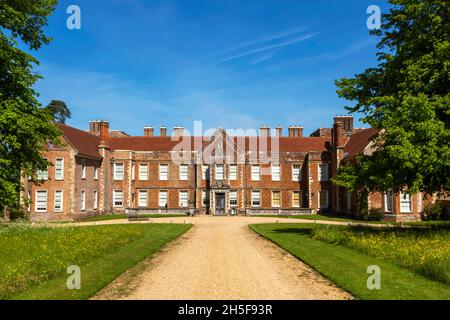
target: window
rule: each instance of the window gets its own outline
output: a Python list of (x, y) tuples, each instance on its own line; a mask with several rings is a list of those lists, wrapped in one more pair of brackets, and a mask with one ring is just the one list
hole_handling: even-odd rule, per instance
[(254, 207), (259, 207), (260, 205), (260, 191), (252, 191), (252, 197), (251, 195), (252, 205)]
[(159, 167), (159, 176), (160, 180), (165, 181), (169, 180), (168, 179), (168, 165), (166, 164), (161, 164)]
[[(48, 168), (47, 168), (43, 170), (38, 170), (38, 180), (43, 181), (49, 180), (48, 179)], [(48, 160), (46, 159), (45, 159), (46, 161)]]
[(188, 191), (180, 191), (179, 196), (179, 206), (183, 208), (188, 207)]
[(86, 193), (83, 189), (81, 192), (81, 211), (85, 211), (86, 209)]
[(293, 165), (292, 170), (292, 180), (295, 181), (301, 181), (301, 166), (299, 165)]
[(328, 164), (326, 163), (324, 164), (319, 164), (319, 181), (328, 181), (329, 177), (328, 168)]
[(139, 180), (144, 181), (148, 180), (148, 165), (146, 164), (140, 164), (139, 167)]
[(113, 206), (116, 207), (123, 207), (123, 191), (121, 190), (114, 190), (113, 193)]
[(148, 194), (146, 190), (141, 190), (139, 191), (138, 206), (141, 207), (147, 207), (147, 196)]
[(115, 163), (114, 166), (114, 180), (123, 180), (124, 178), (124, 164), (122, 163)]
[(233, 181), (237, 180), (237, 165), (230, 165), (229, 168), (229, 179)]
[(47, 212), (47, 190), (39, 190), (37, 191), (36, 192), (36, 201), (35, 208), (36, 212)]
[(209, 180), (210, 178), (210, 166), (208, 165), (202, 165), (202, 179), (205, 180)]
[(272, 181), (280, 181), (280, 166), (278, 165), (272, 165)]
[(217, 180), (223, 180), (224, 178), (224, 166), (222, 165), (216, 165), (216, 169), (215, 178)]
[(207, 207), (209, 204), (209, 193), (207, 193), (204, 189), (202, 192), (202, 201), (203, 207)]
[(98, 209), (98, 192), (96, 189), (94, 192), (93, 209), (96, 210)]
[(159, 191), (159, 207), (165, 207), (168, 203), (168, 196), (167, 191)]
[(62, 212), (63, 210), (63, 191), (61, 190), (57, 190), (56, 192), (55, 190), (54, 201), (54, 212)]
[(99, 168), (97, 164), (96, 164), (94, 168), (94, 180), (98, 180), (99, 178)]
[(281, 203), (281, 192), (279, 191), (273, 191), (272, 194), (272, 207), (280, 207)]
[(260, 166), (258, 165), (252, 165), (251, 170), (251, 177), (252, 181), (259, 181), (260, 179)]
[(64, 159), (61, 159), (59, 158), (55, 160), (55, 180), (63, 180), (64, 178)]
[(86, 161), (87, 160), (83, 159), (81, 161), (81, 179), (86, 179)]
[(292, 197), (293, 201), (292, 206), (297, 208), (301, 206), (300, 193), (300, 191), (293, 191), (293, 199)]
[(238, 199), (237, 198), (238, 192), (236, 191), (230, 191), (229, 196), (230, 207), (237, 207), (238, 203)]
[(400, 212), (403, 213), (411, 213), (412, 210), (411, 205), (411, 195), (405, 192), (401, 192), (400, 195)]
[(184, 181), (188, 180), (188, 165), (183, 164), (179, 166), (180, 180)]
[(384, 194), (384, 198), (385, 212), (392, 212), (393, 210), (393, 196), (391, 192), (387, 192)]
[(326, 190), (321, 190), (323, 191), (319, 191), (319, 206), (321, 209), (325, 209), (329, 207), (328, 198), (328, 191)]
[(135, 179), (135, 165), (136, 164), (132, 163), (131, 170), (131, 178), (133, 182)]

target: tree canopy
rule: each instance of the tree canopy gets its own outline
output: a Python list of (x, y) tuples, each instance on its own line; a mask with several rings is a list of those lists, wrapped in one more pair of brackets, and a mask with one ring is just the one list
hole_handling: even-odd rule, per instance
[(391, 7), (388, 13), (383, 15), (381, 29), (372, 31), (373, 35), (380, 37), (378, 45), (378, 65), (368, 69), (350, 79), (345, 78), (336, 81), (339, 96), (356, 103), (346, 108), (352, 113), (361, 113), (364, 121), (374, 127), (384, 129), (376, 141), (378, 150), (371, 156), (359, 155), (357, 165), (344, 166), (339, 175), (333, 179), (334, 183), (351, 189), (362, 189), (368, 191), (398, 191), (406, 187), (412, 192), (423, 191), (429, 194), (442, 191), (450, 191), (450, 33), (450, 3), (444, 0), (390, 0)]
[[(38, 60), (29, 53), (37, 50), (43, 45), (48, 44), (50, 40), (44, 33), (43, 29), (47, 24), (47, 19), (54, 9), (57, 0), (0, 0), (0, 207), (17, 206), (19, 202), (20, 180), (21, 175), (34, 177), (37, 170), (47, 167), (47, 161), (42, 158), (42, 151), (48, 141), (59, 141), (59, 132), (57, 128), (52, 122), (52, 116), (39, 103), (37, 99), (38, 94), (32, 87), (41, 76), (33, 73), (33, 67), (38, 64)], [(22, 51), (20, 47), (28, 48), (28, 52)]]
[(68, 118), (71, 118), (71, 113), (65, 102), (60, 100), (52, 100), (45, 108), (52, 116), (55, 122), (64, 124)]

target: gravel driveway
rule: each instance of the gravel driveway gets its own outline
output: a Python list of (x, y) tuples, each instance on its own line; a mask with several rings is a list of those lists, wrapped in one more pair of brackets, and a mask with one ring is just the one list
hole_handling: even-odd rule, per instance
[[(352, 299), (349, 294), (337, 288), (326, 279), (300, 261), (277, 246), (252, 232), (247, 226), (252, 223), (275, 222), (275, 218), (215, 217), (197, 217), (193, 218), (178, 218), (158, 219), (158, 222), (179, 222), (194, 223), (194, 227), (181, 237), (167, 246), (155, 256), (125, 273), (98, 294), (94, 299), (172, 299), (176, 300), (207, 299), (217, 300), (232, 299), (240, 300), (276, 299)], [(283, 222), (302, 222), (298, 220), (282, 219)]]

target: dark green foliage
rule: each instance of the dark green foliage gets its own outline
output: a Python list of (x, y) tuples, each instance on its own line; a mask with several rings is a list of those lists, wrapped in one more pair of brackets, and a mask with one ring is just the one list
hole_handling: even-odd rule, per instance
[(450, 25), (449, 2), (444, 0), (389, 0), (392, 6), (389, 12), (384, 15), (381, 29), (371, 32), (380, 38), (378, 58), (378, 65), (368, 69), (350, 79), (341, 79), (336, 82), (339, 96), (356, 103), (346, 108), (352, 113), (362, 113), (363, 121), (374, 127), (384, 129), (376, 141), (378, 149), (372, 156), (360, 156), (357, 165), (343, 167), (339, 175), (333, 179), (334, 183), (354, 190), (385, 191), (399, 191), (405, 187), (409, 188), (412, 193), (423, 191), (431, 193), (450, 190)]
[(55, 122), (65, 124), (66, 120), (71, 118), (71, 113), (65, 102), (60, 100), (52, 100), (49, 105), (48, 104), (45, 108), (52, 116)]
[(56, 4), (56, 0), (0, 0), (0, 208), (18, 207), (19, 203), (20, 180), (21, 175), (34, 177), (37, 170), (45, 168), (48, 164), (41, 156), (48, 141), (58, 142), (59, 132), (52, 122), (52, 116), (44, 109), (40, 105), (37, 99), (38, 94), (32, 87), (40, 77), (31, 70), (39, 62), (31, 55), (19, 48), (25, 47), (31, 50), (37, 50), (43, 45), (49, 43), (50, 39), (44, 33), (43, 29), (47, 23), (47, 18), (52, 12)]

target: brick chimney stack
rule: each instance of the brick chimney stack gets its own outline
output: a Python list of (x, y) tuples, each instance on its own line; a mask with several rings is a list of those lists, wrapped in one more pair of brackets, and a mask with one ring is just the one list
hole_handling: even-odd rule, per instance
[(336, 148), (343, 148), (345, 135), (344, 126), (344, 124), (342, 123), (340, 118), (336, 118), (333, 127), (332, 137), (333, 139), (333, 146)]
[(352, 116), (337, 116), (334, 118), (334, 122), (341, 122), (343, 126), (344, 133), (348, 136), (352, 134), (354, 130), (354, 117)]
[(154, 127), (144, 127), (144, 136), (149, 137), (153, 137), (154, 135)]
[(176, 126), (173, 131), (173, 136), (176, 137), (183, 137), (184, 135), (184, 127), (180, 126)]
[(162, 137), (166, 137), (167, 135), (167, 128), (165, 126), (161, 126), (160, 129), (160, 136)]
[(109, 139), (109, 132), (110, 126), (108, 121), (101, 121), (99, 122), (100, 130), (100, 145), (105, 146), (106, 146)]
[(89, 122), (89, 132), (98, 136), (100, 135), (100, 125), (101, 121), (97, 120), (93, 120)]
[(288, 128), (289, 132), (289, 137), (303, 137), (303, 127), (301, 126), (291, 126)]
[(260, 127), (260, 136), (262, 136), (269, 137), (270, 135), (270, 127), (266, 125), (264, 125)]
[(282, 137), (283, 135), (283, 128), (281, 126), (277, 126), (279, 127), (276, 127), (276, 136), (278, 137)]

